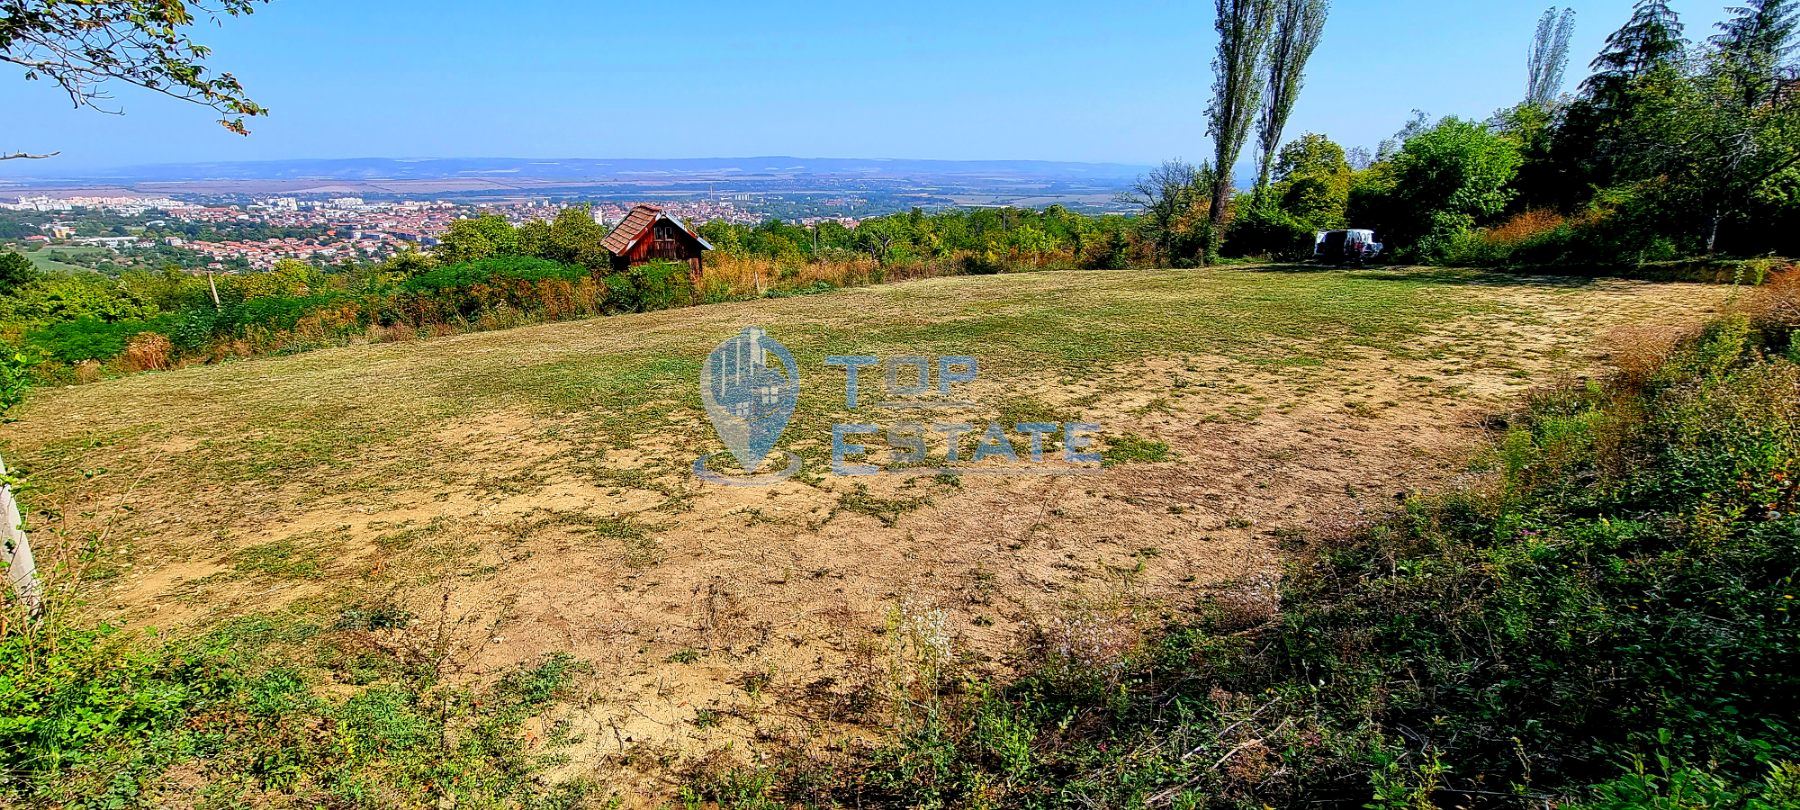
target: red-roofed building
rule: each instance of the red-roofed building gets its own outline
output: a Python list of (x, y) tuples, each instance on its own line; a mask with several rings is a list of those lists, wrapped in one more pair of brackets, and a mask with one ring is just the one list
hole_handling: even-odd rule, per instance
[(703, 251), (713, 249), (710, 244), (656, 206), (636, 204), (626, 216), (602, 241), (602, 246), (611, 253), (614, 269), (621, 270), (650, 261), (687, 262), (694, 287), (698, 290), (703, 264)]

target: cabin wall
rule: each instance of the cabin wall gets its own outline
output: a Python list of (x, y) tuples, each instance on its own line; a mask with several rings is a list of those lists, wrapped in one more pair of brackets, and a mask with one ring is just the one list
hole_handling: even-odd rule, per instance
[(625, 254), (613, 256), (612, 267), (614, 272), (622, 272), (633, 266), (656, 260), (684, 262), (688, 265), (691, 287), (697, 301), (703, 274), (703, 261), (704, 249), (689, 236), (680, 236), (673, 240), (663, 240), (661, 247), (653, 237), (654, 222), (639, 234), (631, 248)]

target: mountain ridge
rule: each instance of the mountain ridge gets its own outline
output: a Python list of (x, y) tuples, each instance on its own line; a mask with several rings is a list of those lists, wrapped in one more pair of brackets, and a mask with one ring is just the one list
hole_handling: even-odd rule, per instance
[(680, 158), (550, 158), (484, 157), (462, 158), (366, 157), (172, 163), (57, 171), (44, 162), (22, 167), (9, 181), (28, 184), (75, 181), (156, 182), (248, 180), (440, 180), (497, 176), (549, 180), (687, 180), (845, 176), (888, 178), (931, 176), (960, 177), (1008, 177), (1077, 180), (1126, 180), (1141, 174), (1148, 167), (1123, 163), (1034, 160), (953, 160), (893, 158), (813, 158), (773, 155), (767, 156)]

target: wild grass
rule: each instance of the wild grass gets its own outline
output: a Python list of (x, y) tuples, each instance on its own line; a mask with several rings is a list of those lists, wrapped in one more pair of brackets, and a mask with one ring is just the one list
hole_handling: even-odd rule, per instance
[(557, 725), (541, 744), (528, 743), (525, 723), (561, 697), (582, 666), (559, 655), (505, 673), (489, 687), (450, 685), (451, 652), (431, 625), (379, 605), (347, 611), (329, 626), (304, 616), (274, 615), (241, 618), (195, 638), (149, 642), (137, 632), (108, 627), (82, 629), (55, 612), (27, 632), (7, 634), (0, 644), (0, 795), (27, 806), (138, 807), (166, 806), (499, 807), (572, 807), (599, 790), (589, 783), (547, 784), (539, 775), (570, 736)]
[(1121, 623), (1077, 616), (1047, 627), (1011, 682), (975, 683), (910, 700), (931, 710), (902, 715), (894, 736), (842, 756), (776, 758), (777, 765), (697, 776), (691, 793), (735, 807), (791, 802), (883, 806), (1351, 807), (1552, 806), (1591, 808), (1771, 808), (1800, 806), (1800, 632), (1793, 617), (1800, 604), (1800, 325), (1791, 282), (1779, 282), (1749, 307), (1683, 339), (1647, 369), (1640, 357), (1607, 379), (1548, 386), (1529, 399), (1465, 486), (1407, 497), (1392, 515), (1349, 525), (1338, 533), (1288, 538), (1290, 562), (1280, 584), (1256, 582), (1195, 593), (1201, 618), (1134, 638)]
[[(309, 498), (430, 491), (482, 441), (574, 443), (584, 454), (557, 459), (604, 487), (638, 489), (644, 478), (588, 469), (609, 451), (692, 458), (711, 448), (693, 381), (708, 350), (749, 323), (762, 325), (793, 350), (806, 378), (791, 435), (816, 437), (844, 415), (841, 387), (820, 370), (827, 354), (976, 354), (1001, 392), (980, 404), (985, 418), (1064, 416), (1043, 392), (1151, 358), (1196, 355), (1252, 363), (1299, 355), (1324, 361), (1412, 352), (1417, 338), (1444, 324), (1479, 317), (1510, 323), (1531, 313), (1498, 293), (1540, 286), (1473, 272), (1365, 272), (1205, 271), (1063, 273), (946, 279), (377, 345), (329, 348), (40, 391), (0, 439), (0, 453), (32, 478), (31, 515), (40, 549), (89, 549), (100, 569), (171, 549), (146, 547), (152, 538), (207, 539), (243, 515), (278, 515)], [(0, 747), (8, 799), (25, 804), (183, 804), (190, 785), (217, 804), (540, 806), (568, 798), (537, 779), (545, 749), (524, 742), (525, 717), (555, 708), (542, 684), (576, 674), (571, 661), (491, 687), (457, 680), (442, 624), (374, 604), (322, 616), (316, 603), (291, 615), (207, 617), (201, 626), (158, 639), (65, 616), (31, 639), (9, 634), (0, 648)], [(954, 647), (940, 650), (928, 616), (895, 619), (910, 689), (940, 709), (930, 750), (906, 761), (933, 784), (961, 766)], [(307, 542), (265, 542), (236, 553), (174, 549), (202, 560), (217, 552), (232, 575), (258, 579), (308, 579), (334, 589), (353, 569), (326, 565)], [(1023, 752), (1045, 726), (1036, 713), (1004, 714), (998, 706), (982, 732), (1003, 749), (1014, 781), (1071, 771)], [(589, 520), (594, 541), (632, 567), (660, 564), (654, 528), (640, 514)], [(376, 550), (459, 559), (455, 525), (384, 525), (371, 532)], [(928, 479), (900, 492), (852, 493), (840, 506), (891, 523), (957, 481)], [(1471, 334), (1460, 348), (1470, 356), (1506, 348), (1505, 335)], [(496, 497), (533, 469), (480, 470)], [(1135, 680), (1121, 675), (1112, 707), (1131, 708)], [(1313, 373), (1318, 367), (1264, 363), (1273, 375)], [(1147, 438), (1130, 461), (1162, 458)], [(691, 492), (663, 492), (673, 509)], [(817, 467), (820, 448), (795, 448)]]
[[(702, 416), (692, 381), (710, 347), (748, 322), (760, 323), (791, 349), (803, 369), (822, 369), (826, 354), (979, 354), (982, 378), (1033, 391), (1139, 358), (1195, 353), (1249, 360), (1289, 356), (1297, 344), (1316, 357), (1339, 357), (1351, 350), (1398, 351), (1434, 323), (1506, 311), (1471, 274), (1212, 272), (1094, 272), (959, 278), (842, 291), (831, 295), (653, 313), (400, 344), (340, 348), (134, 377), (98, 386), (44, 390), (21, 409), (19, 425), (0, 441), (10, 460), (44, 471), (34, 479), (48, 496), (133, 475), (144, 468), (100, 461), (103, 456), (155, 460), (155, 479), (197, 489), (283, 478), (296, 483), (337, 481), (350, 472), (373, 481), (407, 481), (431, 451), (419, 442), (422, 427), (495, 410), (558, 415), (566, 432), (622, 449), (652, 437), (697, 449), (702, 437), (686, 428)], [(792, 431), (815, 434), (843, 416), (841, 383), (814, 373), (806, 381)], [(206, 447), (205, 452), (130, 455), (158, 437), (180, 436)], [(1043, 411), (1010, 394), (997, 402), (1019, 415)], [(121, 444), (93, 444), (128, 427)], [(104, 470), (99, 481), (81, 471)]]
[(1104, 465), (1113, 466), (1122, 464), (1160, 462), (1170, 459), (1170, 449), (1167, 443), (1151, 439), (1135, 434), (1127, 433), (1108, 439), (1101, 456)]

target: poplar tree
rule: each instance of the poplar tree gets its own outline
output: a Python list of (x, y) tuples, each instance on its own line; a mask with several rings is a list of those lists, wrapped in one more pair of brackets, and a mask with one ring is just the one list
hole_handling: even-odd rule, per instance
[(1541, 109), (1548, 109), (1553, 106), (1561, 89), (1569, 56), (1569, 46), (1574, 28), (1575, 11), (1571, 8), (1564, 8), (1560, 13), (1553, 7), (1546, 11), (1540, 19), (1528, 58), (1528, 81), (1525, 103)]
[(1279, 0), (1267, 57), (1267, 82), (1264, 101), (1258, 123), (1258, 136), (1260, 155), (1257, 189), (1259, 194), (1269, 185), (1272, 167), (1286, 124), (1303, 86), (1305, 66), (1320, 40), (1329, 9), (1328, 0)]
[(1215, 142), (1214, 177), (1203, 261), (1211, 262), (1223, 225), (1232, 186), (1232, 175), (1260, 101), (1264, 80), (1261, 69), (1275, 16), (1276, 0), (1216, 0), (1215, 27), (1220, 37), (1214, 65), (1215, 77), (1212, 102), (1208, 109), (1209, 131)]

